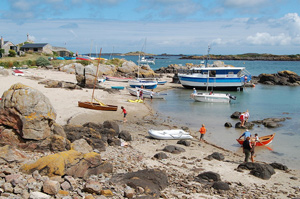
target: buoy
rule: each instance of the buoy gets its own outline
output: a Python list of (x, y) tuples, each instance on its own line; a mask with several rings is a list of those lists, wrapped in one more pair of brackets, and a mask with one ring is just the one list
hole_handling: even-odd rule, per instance
[(255, 84), (252, 84), (252, 87), (255, 87)]

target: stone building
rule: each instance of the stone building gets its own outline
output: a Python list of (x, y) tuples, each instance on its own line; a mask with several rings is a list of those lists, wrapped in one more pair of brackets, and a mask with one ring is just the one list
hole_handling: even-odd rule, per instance
[(11, 49), (16, 51), (17, 53), (17, 46), (15, 46), (12, 42), (8, 41), (4, 41), (3, 37), (1, 37), (0, 42), (0, 49), (4, 49), (4, 54), (3, 52), (2, 56), (0, 52), (0, 57), (5, 56), (7, 56), (9, 54), (9, 50), (11, 50)]
[(30, 52), (37, 53), (41, 53), (52, 54), (52, 46), (50, 44), (46, 43), (28, 43), (24, 45), (19, 49), (22, 51), (26, 52), (26, 53)]

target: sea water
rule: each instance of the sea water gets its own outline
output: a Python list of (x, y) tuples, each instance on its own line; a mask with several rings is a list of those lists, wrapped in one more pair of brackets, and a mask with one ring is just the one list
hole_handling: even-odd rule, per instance
[[(181, 88), (167, 91), (167, 95), (165, 100), (153, 100), (151, 105), (159, 114), (162, 120), (171, 121), (179, 126), (187, 126), (195, 132), (199, 130), (202, 124), (206, 124), (207, 132), (205, 139), (210, 142), (229, 150), (233, 151), (242, 155), (242, 149), (236, 140), (245, 130), (233, 128), (239, 120), (230, 118), (230, 115), (236, 111), (242, 112), (247, 110), (251, 113), (249, 121), (260, 120), (267, 118), (289, 118), (284, 121), (279, 123), (283, 126), (276, 128), (267, 128), (262, 125), (256, 125), (249, 131), (254, 135), (256, 132), (260, 136), (276, 133), (274, 140), (269, 146), (272, 151), (265, 147), (256, 147), (256, 160), (271, 162), (278, 162), (287, 165), (289, 168), (300, 169), (300, 157), (299, 153), (300, 141), (300, 86), (295, 87), (291, 86), (277, 86), (258, 84), (252, 88), (246, 88), (241, 92), (225, 92), (238, 97), (229, 104), (223, 103), (210, 103), (196, 102), (189, 97), (193, 90)], [(300, 76), (300, 62), (296, 61), (229, 61), (224, 61), (225, 64), (229, 64), (238, 67), (245, 67), (253, 75), (257, 76), (262, 73), (273, 74), (283, 70), (289, 70), (295, 72)], [(150, 66), (153, 70), (173, 64), (181, 64), (190, 63), (199, 64), (200, 60), (185, 60), (181, 59), (177, 56), (161, 56), (156, 59), (156, 64)], [(136, 62), (138, 58), (137, 56), (126, 56), (123, 58)], [(223, 127), (226, 122), (230, 122), (233, 126), (232, 128)], [(218, 93), (218, 91), (213, 92)]]

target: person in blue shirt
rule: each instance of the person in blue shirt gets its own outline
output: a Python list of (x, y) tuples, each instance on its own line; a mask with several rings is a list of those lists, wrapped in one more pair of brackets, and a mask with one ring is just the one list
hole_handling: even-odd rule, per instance
[(247, 128), (246, 131), (237, 139), (242, 139), (240, 138), (244, 136), (244, 140), (246, 140), (247, 137), (251, 137), (251, 134)]

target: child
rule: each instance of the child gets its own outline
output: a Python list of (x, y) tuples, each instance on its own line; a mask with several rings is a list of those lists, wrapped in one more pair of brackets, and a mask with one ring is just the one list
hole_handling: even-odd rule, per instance
[(120, 113), (124, 113), (123, 123), (127, 122), (127, 121), (126, 117), (127, 113), (126, 109), (122, 106), (121, 105), (122, 112)]
[(204, 139), (203, 138), (206, 132), (206, 129), (204, 124), (202, 124), (202, 126), (200, 130), (199, 131), (201, 135), (200, 136), (200, 141), (204, 141)]

